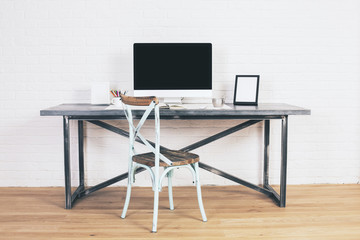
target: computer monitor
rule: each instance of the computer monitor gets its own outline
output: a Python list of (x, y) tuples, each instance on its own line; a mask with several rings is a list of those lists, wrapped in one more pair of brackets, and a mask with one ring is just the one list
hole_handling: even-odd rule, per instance
[(162, 98), (166, 101), (171, 102), (177, 102), (183, 97), (195, 97), (206, 98), (212, 96), (212, 47), (211, 43), (134, 43), (134, 96), (140, 96), (153, 95)]

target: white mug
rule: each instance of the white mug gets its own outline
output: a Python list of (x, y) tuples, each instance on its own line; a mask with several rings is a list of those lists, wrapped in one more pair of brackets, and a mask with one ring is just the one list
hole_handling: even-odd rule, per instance
[(219, 108), (223, 107), (225, 100), (225, 98), (213, 98), (212, 101), (212, 103), (215, 108)]
[(121, 104), (121, 98), (119, 97), (114, 97), (111, 102), (113, 105), (120, 106)]

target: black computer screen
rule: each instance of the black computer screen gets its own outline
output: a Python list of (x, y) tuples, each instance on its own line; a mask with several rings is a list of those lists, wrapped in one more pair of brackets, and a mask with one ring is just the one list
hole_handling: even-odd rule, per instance
[(212, 45), (209, 43), (134, 43), (134, 90), (187, 90), (212, 89)]

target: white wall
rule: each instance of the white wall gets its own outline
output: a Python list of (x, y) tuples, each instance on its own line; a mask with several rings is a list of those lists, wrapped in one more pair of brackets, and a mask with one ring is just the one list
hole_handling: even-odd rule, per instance
[[(85, 1), (60, 0), (24, 1), (0, 0), (0, 186), (63, 186), (62, 117), (39, 117), (39, 110), (65, 102), (90, 102), (90, 87), (93, 82), (110, 81), (113, 88), (132, 89), (132, 43), (137, 42), (213, 42), (213, 77), (215, 89), (226, 93), (227, 101), (232, 101), (235, 74), (261, 74), (261, 81), (259, 102), (284, 102), (312, 109), (312, 116), (290, 116), (289, 123), (288, 181), (291, 184), (316, 183), (358, 183), (360, 176), (360, 125), (359, 96), (360, 38), (359, 1), (355, 0), (250, 0), (243, 0), (123, 1), (119, 0)], [(261, 180), (262, 136), (262, 125), (257, 125), (197, 150), (204, 162), (256, 183)], [(86, 164), (88, 184), (93, 185), (126, 171), (127, 139), (86, 123)], [(174, 122), (164, 121), (162, 125), (162, 139), (166, 146), (178, 148), (234, 125), (236, 121), (179, 121)], [(279, 121), (272, 124), (272, 152), (271, 179), (273, 183), (278, 183), (279, 160)], [(233, 184), (226, 180), (202, 171), (202, 184)], [(177, 174), (176, 185), (187, 185), (191, 183), (188, 172)], [(144, 174), (138, 176), (137, 185), (148, 185), (148, 176)], [(126, 126), (125, 122), (112, 122), (120, 126)], [(76, 156), (76, 144), (75, 139), (72, 151)]]

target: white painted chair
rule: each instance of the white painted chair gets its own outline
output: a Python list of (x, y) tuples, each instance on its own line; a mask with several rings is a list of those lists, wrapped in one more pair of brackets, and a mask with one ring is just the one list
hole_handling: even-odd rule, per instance
[[(154, 194), (154, 200), (153, 221), (152, 232), (156, 232), (157, 228), (159, 193), (162, 188), (162, 180), (166, 175), (168, 178), (168, 189), (170, 210), (174, 209), (172, 189), (172, 182), (173, 170), (177, 168), (185, 168), (189, 169), (193, 176), (193, 181), (197, 188), (198, 202), (203, 221), (206, 222), (207, 220), (202, 201), (201, 190), (199, 179), (199, 168), (198, 164), (199, 160), (199, 156), (192, 153), (177, 151), (162, 148), (160, 153), (160, 118), (158, 100), (156, 97), (133, 97), (121, 95), (122, 102), (124, 106), (125, 114), (129, 123), (129, 138), (130, 142), (129, 157), (129, 163), (127, 192), (123, 211), (121, 217), (125, 218), (130, 199), (132, 185), (136, 179), (134, 177), (136, 169), (140, 167), (144, 168), (150, 172)], [(140, 134), (140, 130), (149, 115), (154, 110), (155, 116), (155, 144), (150, 143)], [(147, 107), (137, 126), (134, 125), (132, 110), (133, 106), (147, 106)], [(135, 139), (139, 139), (150, 149), (149, 153), (138, 154), (135, 149)], [(160, 176), (159, 171), (160, 166), (165, 168), (163, 172)]]

